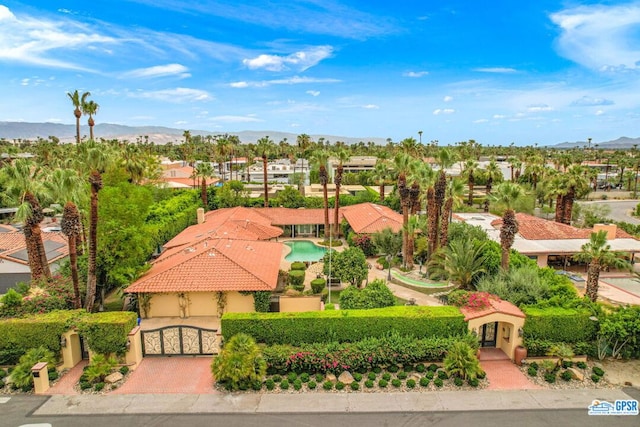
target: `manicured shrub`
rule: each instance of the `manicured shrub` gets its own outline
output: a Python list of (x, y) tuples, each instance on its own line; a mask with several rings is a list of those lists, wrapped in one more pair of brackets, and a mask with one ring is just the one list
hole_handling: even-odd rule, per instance
[(305, 270), (293, 270), (289, 272), (289, 284), (296, 290), (302, 292), (304, 289)]
[(59, 378), (59, 374), (57, 370), (55, 368), (53, 369), (48, 371), (48, 377), (50, 381), (54, 381), (58, 379)]
[(103, 390), (105, 386), (105, 383), (103, 382), (99, 382), (94, 385), (94, 391), (98, 392)]
[(432, 371), (428, 371), (425, 373), (425, 377), (430, 380), (434, 378), (434, 372)]
[(486, 378), (486, 372), (484, 370), (480, 370), (482, 371), (478, 372), (477, 377), (478, 379), (482, 379)]
[(566, 370), (562, 372), (561, 375), (560, 375), (563, 380), (568, 382), (569, 381), (572, 379), (572, 373)]
[(419, 382), (420, 386), (422, 387), (426, 387), (428, 386), (430, 382), (430, 378), (426, 377), (422, 377)]
[(360, 386), (358, 382), (353, 382), (350, 384), (350, 388), (355, 391), (359, 390)]
[(377, 376), (374, 372), (369, 372), (367, 376), (369, 380), (375, 380)]
[(598, 383), (600, 381), (601, 377), (597, 375), (595, 373), (591, 375), (591, 378), (594, 383)]
[(432, 372), (436, 372), (439, 368), (436, 364), (433, 363), (429, 365), (428, 370)]
[(397, 365), (393, 364), (389, 366), (388, 365), (387, 369), (389, 372), (394, 373), (398, 372), (399, 368)]
[(326, 390), (332, 390), (334, 385), (332, 381), (331, 381), (328, 380), (323, 383), (323, 389)]
[(293, 262), (291, 265), (290, 270), (294, 271), (301, 270), (303, 271), (306, 270), (306, 266), (304, 262)]
[(293, 385), (294, 389), (298, 391), (299, 390), (302, 388), (302, 381), (299, 379), (297, 379), (293, 381)]
[(425, 365), (423, 364), (417, 364), (415, 368), (418, 373), (424, 373), (426, 369)]
[(370, 283), (363, 289), (359, 289), (354, 286), (350, 286), (341, 292), (340, 297), (340, 307), (343, 309), (370, 309), (394, 306), (396, 301), (394, 295), (384, 281), (380, 279), (376, 279)]
[(384, 379), (380, 379), (378, 382), (378, 386), (381, 388), (386, 388), (388, 384), (388, 381)]
[(568, 360), (563, 360), (562, 363), (562, 367), (565, 369), (572, 367), (573, 367), (573, 362)]
[(433, 383), (434, 383), (435, 386), (439, 388), (443, 386), (443, 380), (439, 378), (435, 378)]
[(549, 383), (555, 383), (556, 379), (556, 373), (554, 372), (546, 372), (544, 375), (544, 380)]
[(345, 386), (346, 385), (342, 382), (338, 381), (335, 386), (336, 390), (343, 390)]
[(558, 307), (553, 306), (544, 308), (524, 306), (522, 310), (527, 315), (526, 320), (523, 328), (525, 340), (530, 339), (537, 339), (555, 342), (573, 343), (580, 342), (590, 342), (595, 339), (597, 330), (597, 323), (589, 319), (593, 314), (588, 310), (582, 310)]
[(395, 388), (397, 388), (401, 387), (402, 383), (403, 382), (399, 379), (396, 378), (392, 380), (391, 383)]
[(228, 390), (237, 390), (241, 388), (247, 389), (253, 381), (261, 381), (266, 373), (267, 364), (262, 356), (260, 349), (251, 336), (244, 334), (237, 334), (228, 341), (217, 357), (212, 360), (211, 369), (214, 378)]
[(415, 370), (415, 367), (411, 364), (406, 364), (403, 366), (403, 370), (406, 372), (411, 372)]
[(454, 384), (459, 387), (463, 385), (463, 382), (462, 378), (458, 377), (455, 377), (454, 380)]
[(0, 379), (4, 379), (8, 374), (6, 370), (0, 368)]
[(592, 369), (592, 373), (601, 377), (605, 374), (604, 370), (599, 367), (595, 366)]
[(444, 380), (449, 378), (449, 376), (446, 371), (442, 370), (438, 370), (440, 371), (437, 371), (437, 375), (439, 379)]
[(479, 383), (479, 380), (476, 378), (469, 378), (468, 380), (468, 384), (472, 387), (478, 387)]
[(262, 382), (258, 381), (253, 381), (251, 385), (252, 390), (256, 391), (260, 391), (262, 388)]
[(384, 381), (389, 381), (391, 378), (391, 374), (387, 372), (386, 372), (382, 375), (382, 379), (386, 380)]
[(538, 370), (539, 367), (537, 362), (533, 361), (535, 362), (530, 363), (530, 367), (532, 367), (536, 370)]
[(587, 368), (587, 364), (585, 362), (581, 361), (580, 361), (576, 363), (576, 366), (581, 369), (585, 369)]
[(93, 387), (93, 386), (90, 382), (86, 381), (80, 381), (79, 384), (81, 390), (87, 390)]
[(364, 310), (315, 311), (300, 313), (225, 313), (221, 321), (221, 327), (225, 343), (236, 333), (246, 333), (255, 338), (257, 342), (269, 344), (284, 344), (299, 345), (304, 343), (332, 342), (353, 342), (372, 337), (380, 338), (388, 335), (391, 330), (401, 336), (435, 339), (466, 335), (466, 324), (458, 308), (446, 306), (431, 307), (427, 306), (395, 306), (378, 309)]
[(527, 368), (527, 372), (529, 376), (533, 377), (537, 376), (538, 372), (533, 366), (530, 366)]
[(296, 380), (297, 378), (297, 374), (294, 372), (290, 372), (287, 376), (287, 378), (290, 383)]
[(401, 380), (405, 380), (407, 377), (408, 376), (406, 372), (402, 371), (401, 371), (396, 374), (397, 378)]
[(307, 373), (302, 373), (300, 376), (300, 381), (301, 379), (302, 383), (307, 383), (309, 381), (310, 377), (311, 376)]
[(276, 384), (274, 380), (270, 378), (265, 381), (265, 385), (267, 390), (271, 391), (275, 388), (275, 384)]
[(119, 371), (122, 375), (126, 375), (129, 371), (129, 367), (125, 365), (120, 367)]
[(280, 383), (280, 388), (283, 390), (288, 390), (289, 388), (289, 381), (287, 379), (283, 379)]
[(407, 387), (410, 389), (412, 389), (416, 387), (416, 381), (413, 379), (408, 379), (406, 382)]
[(323, 374), (317, 373), (315, 376), (315, 381), (319, 383), (324, 381), (324, 377), (325, 378)]
[(315, 390), (317, 386), (317, 383), (314, 381), (312, 380), (307, 383), (307, 387), (311, 390)]
[(369, 388), (373, 388), (374, 386), (374, 381), (370, 379), (369, 379), (365, 381), (365, 387)]
[(275, 383), (279, 383), (283, 380), (282, 379), (280, 375), (274, 375), (272, 378), (272, 379)]
[(137, 315), (132, 312), (103, 312), (89, 314), (85, 313), (80, 319), (77, 328), (80, 334), (83, 335), (92, 351), (102, 354), (124, 354), (126, 351), (126, 346), (128, 338), (128, 333), (136, 326), (137, 320)]
[(312, 291), (315, 294), (320, 294), (325, 288), (326, 284), (326, 280), (323, 278), (315, 278), (317, 279), (313, 279), (310, 283)]
[(376, 366), (373, 368), (373, 372), (376, 374), (377, 374), (381, 373), (382, 369), (380, 366)]
[(358, 373), (354, 373), (353, 375), (354, 381), (359, 382), (362, 380), (363, 376), (362, 374)]

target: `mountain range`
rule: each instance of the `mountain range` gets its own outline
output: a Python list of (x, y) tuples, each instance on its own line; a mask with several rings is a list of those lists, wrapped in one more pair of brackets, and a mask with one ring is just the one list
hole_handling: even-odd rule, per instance
[[(183, 135), (186, 130), (159, 126), (129, 126), (105, 123), (94, 126), (95, 138), (116, 139), (134, 141), (148, 137), (148, 140), (161, 145), (171, 142), (180, 144), (184, 139)], [(33, 140), (55, 136), (62, 142), (71, 142), (75, 140), (76, 126), (71, 124), (16, 122), (0, 121), (0, 139), (13, 140), (22, 139)], [(290, 143), (295, 143), (298, 134), (275, 131), (243, 131), (226, 133), (238, 136), (243, 143), (254, 143), (260, 138), (267, 136), (277, 143), (285, 139)], [(317, 142), (320, 138), (331, 142), (342, 141), (348, 144), (355, 144), (361, 141), (382, 145), (387, 143), (387, 139), (380, 137), (364, 137), (360, 138), (329, 135), (314, 134), (309, 136)], [(601, 149), (629, 149), (640, 145), (640, 138), (621, 137), (610, 141), (592, 142), (593, 149), (596, 145)], [(588, 145), (586, 141), (576, 141), (559, 143), (548, 147), (562, 149), (583, 148)], [(200, 130), (189, 130), (192, 135), (213, 136), (225, 133)], [(84, 137), (89, 134), (88, 126), (81, 126), (81, 135)]]

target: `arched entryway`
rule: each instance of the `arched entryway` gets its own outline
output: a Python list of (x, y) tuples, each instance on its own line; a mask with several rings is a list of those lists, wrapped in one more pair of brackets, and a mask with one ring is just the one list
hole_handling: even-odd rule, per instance
[(502, 350), (513, 361), (515, 357), (515, 348), (523, 344), (522, 335), (522, 329), (524, 325), (525, 315), (519, 308), (509, 302), (501, 300), (496, 297), (489, 298), (489, 306), (477, 309), (473, 309), (465, 307), (461, 308), (467, 322), (469, 330), (478, 337), (481, 348), (494, 348)]

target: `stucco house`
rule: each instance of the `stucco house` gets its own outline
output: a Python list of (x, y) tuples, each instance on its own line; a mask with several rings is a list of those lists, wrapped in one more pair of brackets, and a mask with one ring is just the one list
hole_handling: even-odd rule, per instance
[[(640, 241), (623, 230), (619, 229), (615, 224), (597, 224), (591, 229), (583, 229), (518, 212), (515, 217), (518, 222), (519, 230), (514, 240), (513, 249), (536, 260), (540, 267), (553, 266), (562, 268), (567, 267), (572, 263), (571, 257), (575, 254), (581, 252), (581, 247), (589, 241), (591, 233), (601, 230), (607, 230), (607, 242), (613, 251), (617, 251), (627, 254), (632, 261), (636, 253), (640, 253)], [(500, 228), (503, 220), (498, 216), (486, 213), (455, 213), (454, 219), (482, 228), (492, 240), (500, 242)]]
[[(9, 225), (0, 225), (0, 294), (4, 294), (10, 288), (21, 282), (29, 282), (31, 275), (26, 247), (25, 237), (23, 233), (14, 227)], [(60, 231), (47, 231), (43, 229), (42, 236), (47, 258), (51, 272), (54, 273), (58, 270), (60, 264), (68, 255), (67, 239)]]

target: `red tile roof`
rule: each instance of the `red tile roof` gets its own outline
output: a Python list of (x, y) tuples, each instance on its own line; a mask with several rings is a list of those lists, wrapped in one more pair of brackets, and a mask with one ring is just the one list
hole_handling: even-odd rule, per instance
[(283, 243), (226, 239), (204, 238), (188, 246), (176, 247), (163, 253), (153, 264), (148, 272), (124, 291), (129, 293), (150, 292), (193, 292), (274, 290), (277, 282), (283, 247)]
[(342, 209), (342, 213), (344, 217), (349, 223), (352, 229), (357, 233), (374, 233), (390, 227), (395, 232), (402, 230), (403, 220), (402, 215), (385, 206), (382, 206), (371, 203), (363, 203), (357, 205), (347, 206)]
[(526, 318), (525, 314), (516, 306), (509, 302), (492, 295), (489, 299), (489, 306), (478, 309), (463, 307), (459, 308), (465, 317), (464, 320), (467, 321), (497, 313), (509, 315), (517, 317)]
[[(528, 240), (549, 240), (572, 239), (589, 239), (593, 229), (582, 229), (529, 215), (522, 213), (516, 213), (516, 219), (518, 223), (519, 233), (522, 237)], [(632, 238), (634, 237), (617, 227), (616, 234), (616, 238)], [(502, 218), (490, 222), (493, 227), (500, 228), (502, 224)]]
[[(28, 265), (28, 261), (21, 254), (18, 258), (18, 252), (25, 252), (26, 248), (25, 235), (21, 232), (16, 231), (14, 232), (4, 232), (0, 233), (0, 259), (5, 259), (12, 262)], [(60, 232), (42, 232), (43, 243), (49, 248), (50, 242), (54, 244), (55, 248), (51, 248), (47, 250), (47, 261), (50, 264), (68, 256), (68, 251), (67, 238)]]
[[(269, 218), (272, 225), (295, 225), (318, 224), (324, 224), (324, 208), (311, 208), (313, 209), (301, 208), (297, 209), (291, 208), (274, 207), (272, 208), (255, 208), (255, 210), (265, 217)], [(329, 223), (334, 224), (334, 209), (329, 209)], [(338, 220), (342, 220), (342, 213), (344, 208), (339, 211), (340, 216)]]

